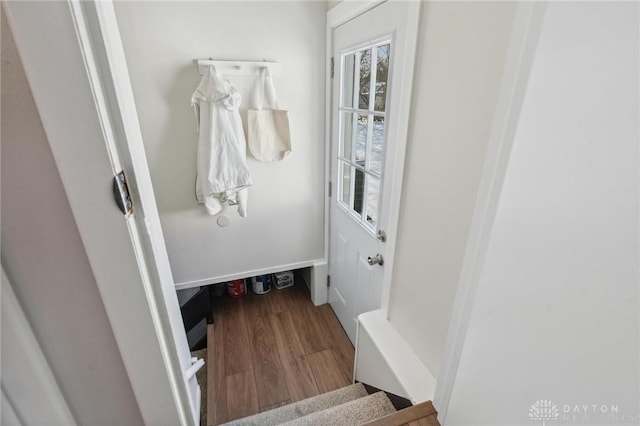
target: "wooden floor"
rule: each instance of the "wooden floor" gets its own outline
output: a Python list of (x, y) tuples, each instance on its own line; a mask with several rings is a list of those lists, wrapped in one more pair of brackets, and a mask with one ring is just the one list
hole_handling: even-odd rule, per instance
[(265, 295), (255, 295), (251, 291), (242, 299), (231, 299), (225, 296), (213, 298), (215, 322), (209, 333), (209, 351), (213, 350), (214, 364), (210, 373), (207, 424), (212, 425), (243, 417), (343, 387), (351, 383), (354, 358), (354, 349), (329, 305), (313, 306), (307, 288), (300, 279), (293, 287), (281, 290), (273, 289)]
[(437, 419), (437, 413), (431, 401), (426, 401), (380, 418), (367, 423), (363, 426), (441, 426)]

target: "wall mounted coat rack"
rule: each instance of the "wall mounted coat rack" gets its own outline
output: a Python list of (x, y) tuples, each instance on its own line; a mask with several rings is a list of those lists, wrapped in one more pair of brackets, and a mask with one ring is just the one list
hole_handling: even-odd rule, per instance
[(262, 61), (232, 61), (222, 60), (200, 59), (201, 60), (195, 60), (200, 74), (202, 76), (207, 66), (214, 65), (224, 76), (256, 76), (260, 75), (260, 70), (265, 67), (269, 68), (270, 74), (273, 76), (279, 76), (281, 73), (281, 63)]

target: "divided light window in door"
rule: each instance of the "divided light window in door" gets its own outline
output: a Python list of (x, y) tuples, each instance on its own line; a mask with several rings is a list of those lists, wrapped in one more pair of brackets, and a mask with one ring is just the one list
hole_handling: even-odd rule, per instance
[(338, 205), (344, 209), (366, 229), (373, 233), (377, 230), (380, 194), (385, 148), (385, 125), (389, 62), (391, 45), (388, 39), (341, 55), (342, 78), (339, 111), (340, 120), (338, 166)]

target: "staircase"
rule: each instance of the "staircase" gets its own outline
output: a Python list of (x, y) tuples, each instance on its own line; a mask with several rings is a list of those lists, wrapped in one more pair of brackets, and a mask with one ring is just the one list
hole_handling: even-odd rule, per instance
[(251, 416), (229, 422), (223, 424), (230, 426), (246, 426), (255, 425), (265, 426), (286, 425), (291, 426), (324, 425), (364, 425), (387, 426), (393, 425), (430, 426), (439, 426), (436, 417), (436, 412), (430, 402), (424, 403), (397, 411), (393, 404), (385, 392), (380, 391), (369, 394), (363, 384), (357, 383), (346, 387)]

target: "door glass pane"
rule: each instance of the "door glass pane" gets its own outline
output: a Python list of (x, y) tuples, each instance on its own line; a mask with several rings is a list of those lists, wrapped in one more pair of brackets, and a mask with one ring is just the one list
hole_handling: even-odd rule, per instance
[(376, 81), (375, 90), (374, 110), (384, 112), (385, 110), (387, 90), (388, 72), (389, 64), (390, 44), (385, 44), (377, 47)]
[(360, 113), (357, 117), (356, 142), (356, 148), (355, 146), (356, 153), (355, 160), (358, 165), (364, 167), (366, 158), (367, 135), (368, 123), (368, 117), (365, 115), (360, 115)]
[(356, 65), (355, 58), (355, 53), (350, 53), (352, 54), (345, 55), (343, 61), (343, 71), (342, 94), (342, 107), (353, 107), (354, 95), (354, 89), (355, 69)]
[(384, 156), (386, 152), (386, 105), (389, 80), (388, 74), (390, 63), (391, 44), (387, 41), (381, 44), (377, 43), (341, 55), (340, 81), (341, 94), (339, 108), (339, 142), (337, 188), (337, 203), (359, 219), (360, 225), (369, 232), (377, 230), (379, 217), (381, 182), (383, 172)]
[(351, 160), (353, 133), (354, 119), (355, 115), (352, 113), (343, 113), (342, 132), (342, 137), (341, 156), (347, 159)]
[(351, 189), (351, 184), (350, 186), (351, 178), (351, 166), (341, 161), (340, 160), (341, 169), (342, 167), (341, 174), (341, 182), (342, 186), (341, 189), (342, 193), (341, 198), (342, 202), (347, 206), (349, 205)]
[(365, 192), (365, 174), (361, 169), (356, 169), (355, 172), (354, 193), (353, 210), (361, 215), (363, 211), (363, 204)]
[(371, 153), (369, 163), (369, 170), (379, 175), (381, 174), (382, 170), (383, 148), (385, 129), (385, 118), (382, 116), (374, 116), (373, 119), (372, 142)]
[(371, 65), (371, 48), (360, 52), (360, 67), (359, 74), (360, 78), (359, 93), (359, 99), (358, 108), (368, 110), (369, 108), (369, 104)]
[(371, 226), (375, 228), (378, 222), (378, 207), (380, 184), (380, 180), (372, 175), (368, 175), (367, 184), (367, 215), (366, 220)]

